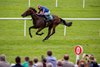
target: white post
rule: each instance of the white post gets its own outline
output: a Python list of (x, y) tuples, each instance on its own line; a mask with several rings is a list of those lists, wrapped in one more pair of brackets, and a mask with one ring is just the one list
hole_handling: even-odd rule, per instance
[(26, 37), (26, 20), (24, 20), (24, 37)]
[(58, 0), (56, 0), (56, 7), (58, 7)]
[(78, 55), (76, 55), (76, 63), (77, 65), (77, 61), (78, 61), (80, 56)]
[(83, 0), (83, 8), (85, 8), (85, 0)]
[(30, 7), (30, 0), (28, 0), (28, 7)]
[(66, 26), (64, 26), (64, 36), (66, 36)]

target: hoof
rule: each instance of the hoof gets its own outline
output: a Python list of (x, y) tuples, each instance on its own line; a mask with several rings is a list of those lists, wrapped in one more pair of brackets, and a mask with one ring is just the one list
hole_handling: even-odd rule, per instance
[(40, 36), (44, 34), (44, 33), (39, 34), (37, 33), (35, 34)]
[(42, 36), (44, 33), (41, 33)]
[(41, 40), (44, 42), (45, 42), (45, 39)]
[(41, 41), (45, 42), (43, 41), (48, 40), (48, 37), (45, 38)]
[(29, 36), (32, 38), (32, 35)]

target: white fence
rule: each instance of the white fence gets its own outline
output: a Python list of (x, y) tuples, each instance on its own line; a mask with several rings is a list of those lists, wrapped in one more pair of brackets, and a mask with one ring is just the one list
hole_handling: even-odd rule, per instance
[[(24, 20), (24, 35), (26, 38), (26, 20), (31, 20), (31, 18), (0, 18), (0, 20)], [(62, 18), (65, 20), (100, 20), (100, 18)], [(66, 26), (64, 26), (64, 37), (66, 34)]]
[[(55, 7), (58, 7), (58, 0), (55, 0)], [(29, 8), (31, 4), (29, 3), (32, 1), (28, 0), (28, 6)], [(83, 0), (83, 8), (85, 8), (85, 0)]]

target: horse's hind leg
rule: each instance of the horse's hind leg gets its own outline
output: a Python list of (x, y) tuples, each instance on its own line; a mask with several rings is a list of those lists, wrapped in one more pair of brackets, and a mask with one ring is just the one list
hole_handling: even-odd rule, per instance
[(54, 25), (52, 31), (52, 32), (48, 37), (47, 39), (49, 39), (51, 35), (52, 36), (55, 32), (56, 25)]
[(29, 34), (32, 39), (31, 29), (36, 27), (32, 26), (30, 26), (29, 29)]
[(55, 32), (55, 27), (54, 27), (52, 32), (49, 37), (53, 35)]
[(36, 33), (36, 35), (40, 35), (40, 36), (44, 34), (43, 32), (39, 34), (39, 32), (43, 29), (45, 28), (39, 28)]
[(50, 36), (52, 27), (49, 27), (48, 30), (48, 34), (47, 35), (43, 40), (43, 41), (47, 40)]

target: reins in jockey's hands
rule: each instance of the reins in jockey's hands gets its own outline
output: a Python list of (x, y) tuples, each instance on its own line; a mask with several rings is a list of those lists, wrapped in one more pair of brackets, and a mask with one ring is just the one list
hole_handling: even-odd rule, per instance
[(38, 5), (38, 9), (39, 9), (38, 15), (44, 15), (47, 21), (54, 19), (53, 18), (51, 14), (50, 16), (50, 10), (46, 7)]

